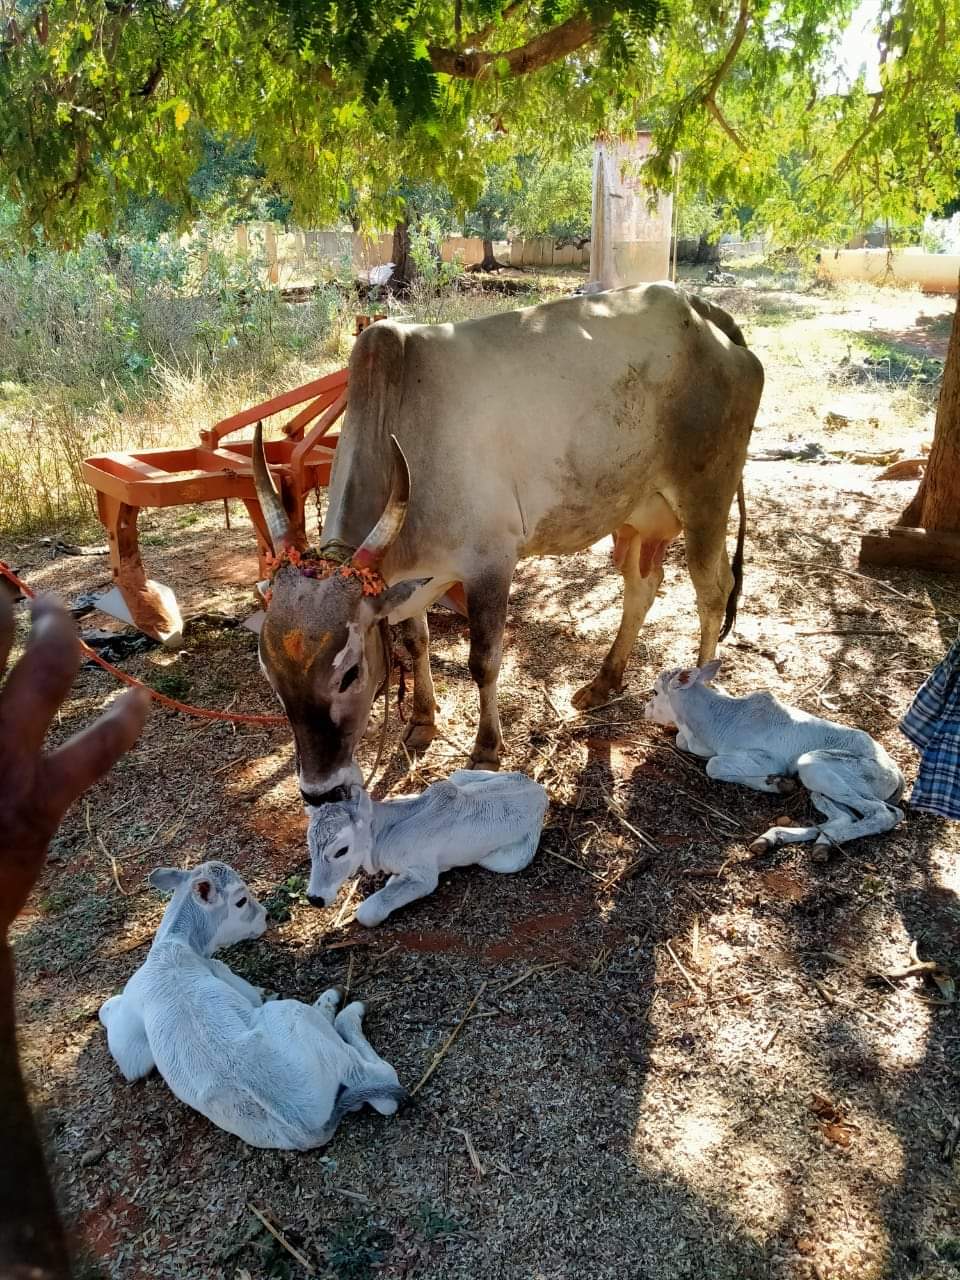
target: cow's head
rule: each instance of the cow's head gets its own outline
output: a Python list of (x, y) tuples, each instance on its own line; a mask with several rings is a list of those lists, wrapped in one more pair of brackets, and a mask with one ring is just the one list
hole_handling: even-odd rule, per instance
[[(260, 664), (289, 717), (296, 744), (299, 783), (304, 802), (311, 806), (343, 798), (362, 779), (352, 756), (368, 724), (371, 706), (386, 675), (386, 637), (379, 623), (404, 603), (423, 582), (414, 579), (386, 587), (379, 575), (379, 566), (403, 526), (411, 485), (405, 457), (394, 437), (392, 487), (383, 513), (365, 540), (341, 566), (324, 559), (322, 547), (316, 560), (282, 564), (275, 574), (259, 641)], [(274, 487), (264, 457), (261, 428), (257, 425), (252, 456), (255, 487), (275, 555), (305, 550)]]

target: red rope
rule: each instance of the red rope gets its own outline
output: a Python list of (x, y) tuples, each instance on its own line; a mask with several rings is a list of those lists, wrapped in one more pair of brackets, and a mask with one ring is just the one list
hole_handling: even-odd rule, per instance
[[(269, 714), (260, 715), (244, 713), (234, 713), (197, 707), (172, 699), (105, 660), (81, 639), (79, 643), (82, 651), (99, 666), (127, 685), (146, 689), (152, 699), (171, 709), (196, 718), (246, 723), (273, 725), (287, 724), (287, 718), (281, 715)], [(0, 575), (6, 578), (28, 597), (35, 598), (35, 593), (0, 559)]]

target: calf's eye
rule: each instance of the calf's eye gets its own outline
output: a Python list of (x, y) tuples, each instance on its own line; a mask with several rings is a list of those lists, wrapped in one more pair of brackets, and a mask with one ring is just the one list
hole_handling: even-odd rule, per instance
[(246, 905), (247, 901), (247, 897), (243, 897), (238, 900), (235, 904), (237, 908), (241, 908)]
[(344, 856), (348, 853), (348, 846), (343, 846), (332, 855), (336, 859), (340, 858)]

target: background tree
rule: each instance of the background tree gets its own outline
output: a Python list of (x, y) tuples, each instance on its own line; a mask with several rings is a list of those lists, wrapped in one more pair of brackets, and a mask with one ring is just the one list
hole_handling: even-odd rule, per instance
[[(477, 203), (491, 131), (509, 137), (515, 154), (548, 149), (565, 155), (599, 131), (634, 128), (641, 111), (654, 130), (658, 149), (646, 172), (650, 180), (669, 186), (672, 153), (683, 151), (685, 184), (729, 203), (743, 203), (787, 245), (841, 239), (875, 219), (913, 227), (955, 195), (960, 149), (955, 122), (960, 106), (960, 0), (878, 0), (876, 76), (839, 73), (835, 54), (856, 7), (853, 0), (712, 0), (612, 0), (459, 0), (411, 5), (405, 0), (74, 0), (2, 0), (0, 59), (0, 185), (19, 209), (21, 229), (68, 242), (92, 227), (108, 228), (129, 195), (158, 196), (186, 208), (204, 134), (256, 138), (256, 160), (292, 201), (295, 217), (304, 222), (332, 218), (352, 192), (360, 219), (378, 223), (404, 216), (400, 181), (443, 183), (460, 208)], [(943, 411), (924, 489), (932, 493), (945, 431), (960, 440), (958, 413)], [(960, 532), (960, 495), (950, 481), (951, 502), (922, 513)], [(960, 354), (957, 340), (948, 355), (947, 382)]]
[(496, 271), (502, 267), (494, 255), (494, 240), (506, 238), (513, 224), (513, 213), (521, 194), (521, 177), (515, 161), (489, 164), (486, 169), (484, 185), (478, 200), (464, 217), (464, 234), (468, 236), (479, 236), (483, 242), (483, 257), (478, 269), (484, 271)]
[(524, 235), (530, 237), (545, 236), (554, 238), (558, 247), (571, 243), (581, 247), (590, 241), (591, 217), (593, 147), (580, 146), (564, 157), (524, 156), (519, 163), (520, 190), (512, 211), (513, 225)]

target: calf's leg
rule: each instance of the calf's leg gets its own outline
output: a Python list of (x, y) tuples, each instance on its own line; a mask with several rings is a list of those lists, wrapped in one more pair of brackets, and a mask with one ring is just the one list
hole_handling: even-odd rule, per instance
[(330, 988), (321, 994), (314, 1003), (313, 1007), (320, 1012), (332, 1026), (336, 1016), (336, 1011), (341, 999), (341, 992), (336, 988)]
[(405, 620), (400, 626), (404, 645), (413, 665), (413, 693), (411, 719), (402, 737), (409, 752), (419, 752), (426, 748), (436, 735), (436, 711), (435, 692), (429, 660), (429, 633), (426, 614)]
[(101, 1007), (99, 1017), (107, 1031), (108, 1046), (121, 1072), (127, 1080), (132, 1081), (146, 1076), (154, 1069), (155, 1063), (146, 1034), (143, 1020), (130, 1001), (121, 996), (112, 997)]
[[(362, 1023), (365, 1007), (361, 1002), (351, 1002), (336, 1016), (334, 1027), (341, 1038), (359, 1054), (365, 1065), (363, 1077), (352, 1086), (371, 1091), (381, 1084), (387, 1089), (398, 1086), (399, 1080), (395, 1069), (378, 1054), (363, 1034)], [(381, 1115), (392, 1115), (398, 1110), (398, 1102), (396, 1097), (385, 1096), (381, 1098), (372, 1095), (366, 1099)]]
[(792, 778), (786, 777), (779, 772), (780, 761), (760, 750), (747, 750), (712, 756), (706, 763), (706, 773), (712, 779), (744, 785), (758, 791), (770, 793), (787, 793), (796, 789), (796, 783)]
[(624, 588), (622, 620), (615, 639), (596, 677), (573, 695), (572, 705), (581, 710), (602, 705), (622, 689), (625, 668), (634, 646), (641, 625), (655, 598), (663, 578), (662, 561), (668, 542), (645, 542), (638, 533), (629, 543), (621, 566)]
[(437, 887), (439, 877), (436, 871), (418, 869), (402, 875), (392, 875), (384, 886), (361, 903), (356, 912), (356, 920), (365, 927), (371, 927), (381, 923), (395, 910), (429, 894)]
[(480, 714), (476, 739), (470, 758), (472, 766), (498, 770), (503, 745), (497, 698), (497, 684), (501, 662), (511, 574), (497, 570), (484, 573), (466, 584), (466, 594), (470, 635), (469, 670), (479, 690)]
[(881, 833), (894, 828), (903, 818), (902, 810), (884, 802), (871, 788), (871, 775), (877, 775), (877, 782), (885, 781), (872, 761), (865, 761), (844, 752), (824, 750), (807, 753), (798, 760), (798, 770), (801, 781), (812, 791), (852, 812), (833, 817), (823, 825), (818, 843), (840, 843)]

